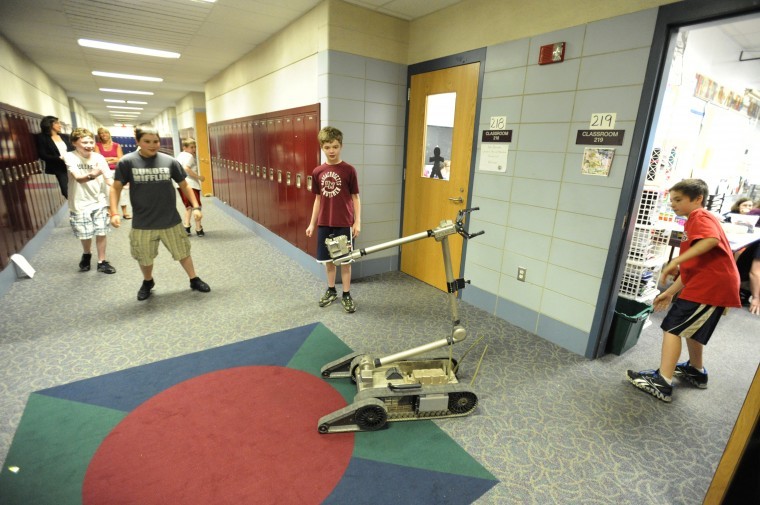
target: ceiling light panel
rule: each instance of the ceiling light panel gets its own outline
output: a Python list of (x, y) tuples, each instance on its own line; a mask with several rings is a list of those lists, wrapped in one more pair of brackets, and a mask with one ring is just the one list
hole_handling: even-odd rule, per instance
[(78, 39), (77, 43), (81, 46), (98, 49), (114, 51), (141, 55), (175, 59), (181, 57), (180, 53), (126, 45), (88, 39)]
[(103, 77), (115, 78), (124, 79), (145, 81), (156, 82), (163, 82), (164, 79), (155, 77), (134, 75), (100, 71), (91, 71), (92, 75)]
[(104, 92), (121, 93), (128, 94), (149, 95), (154, 95), (154, 93), (145, 91), (128, 90), (108, 88), (99, 88), (99, 90)]

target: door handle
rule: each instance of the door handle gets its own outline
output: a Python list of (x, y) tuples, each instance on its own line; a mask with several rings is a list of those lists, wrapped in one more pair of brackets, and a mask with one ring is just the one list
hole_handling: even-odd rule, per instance
[(449, 197), (448, 200), (453, 202), (456, 203), (463, 203), (463, 199), (460, 195), (460, 197), (452, 198), (454, 197)]

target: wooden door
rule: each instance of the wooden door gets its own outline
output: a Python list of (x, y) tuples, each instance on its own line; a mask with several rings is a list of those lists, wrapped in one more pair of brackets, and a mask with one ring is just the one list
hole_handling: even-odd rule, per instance
[[(413, 75), (411, 81), (402, 234), (406, 236), (436, 227), (441, 220), (453, 220), (459, 210), (465, 208), (468, 198), (472, 156), (472, 142), (475, 122), (480, 62)], [(424, 166), (430, 162), (426, 153), (428, 113), (428, 96), (455, 93), (453, 124), (451, 135), (450, 170), (446, 179), (423, 177)], [(446, 292), (446, 280), (440, 243), (431, 238), (404, 245), (401, 249), (401, 271)], [(456, 278), (460, 274), (463, 242), (460, 236), (449, 236), (453, 271)]]

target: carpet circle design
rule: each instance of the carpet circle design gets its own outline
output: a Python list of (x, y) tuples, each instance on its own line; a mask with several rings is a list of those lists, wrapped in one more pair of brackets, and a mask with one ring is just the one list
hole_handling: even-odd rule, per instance
[(82, 505), (156, 504), (179, 503), (187, 505), (258, 503), (296, 503), (305, 505), (322, 503), (342, 478), (351, 459), (354, 448), (354, 434), (320, 435), (317, 431), (317, 422), (320, 416), (346, 406), (344, 398), (324, 380), (302, 371), (278, 366), (242, 366), (207, 373), (179, 383), (153, 396), (133, 410), (108, 434), (95, 453), (87, 469), (82, 487)]

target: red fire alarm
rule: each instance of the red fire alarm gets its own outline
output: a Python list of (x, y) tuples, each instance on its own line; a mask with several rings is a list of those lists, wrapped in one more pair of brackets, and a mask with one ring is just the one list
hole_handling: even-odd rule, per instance
[(559, 43), (548, 44), (540, 47), (538, 64), (541, 65), (561, 62), (564, 60), (565, 46), (565, 42), (557, 42)]

